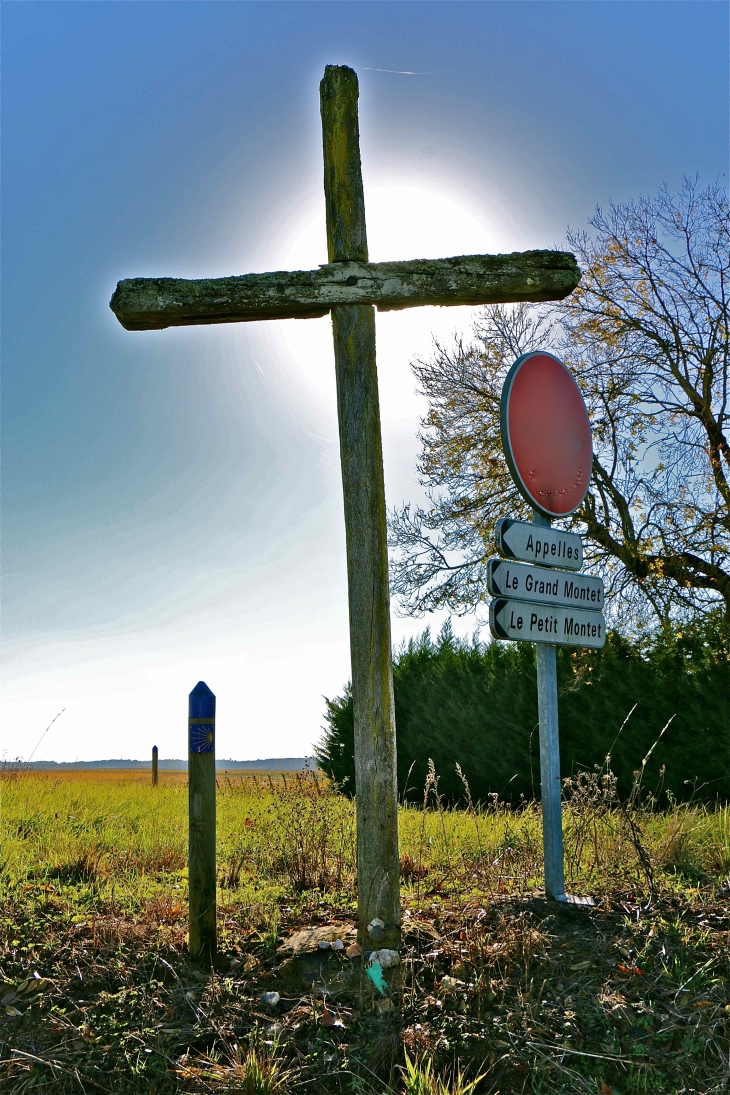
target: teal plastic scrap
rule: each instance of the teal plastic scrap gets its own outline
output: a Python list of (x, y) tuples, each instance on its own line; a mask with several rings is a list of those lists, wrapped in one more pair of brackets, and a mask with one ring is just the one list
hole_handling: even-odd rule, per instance
[(378, 962), (371, 962), (366, 968), (367, 975), (381, 994), (385, 996), (387, 989), (387, 983), (384, 978), (382, 968)]

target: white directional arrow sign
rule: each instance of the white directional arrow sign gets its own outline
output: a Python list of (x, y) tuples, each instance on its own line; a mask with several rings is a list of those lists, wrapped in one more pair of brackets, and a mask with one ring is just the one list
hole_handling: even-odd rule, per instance
[(490, 630), (494, 638), (562, 645), (601, 648), (605, 645), (606, 637), (605, 620), (601, 612), (528, 602), (506, 598), (497, 598), (490, 603)]
[(488, 562), (487, 580), (489, 592), (494, 596), (508, 597), (548, 604), (559, 604), (601, 610), (604, 603), (604, 587), (601, 579), (585, 574), (576, 574), (545, 567), (534, 567), (501, 559), (493, 559)]
[(496, 544), (498, 553), (507, 558), (575, 570), (580, 570), (583, 560), (582, 542), (580, 536), (555, 529), (509, 518), (504, 518), (497, 521), (496, 528)]

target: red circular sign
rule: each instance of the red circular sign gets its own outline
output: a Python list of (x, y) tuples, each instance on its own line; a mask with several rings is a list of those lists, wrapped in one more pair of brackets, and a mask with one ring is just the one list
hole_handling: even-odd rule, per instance
[(546, 351), (535, 351), (518, 358), (506, 378), (501, 397), (501, 436), (506, 458), (517, 487), (530, 505), (548, 517), (565, 517), (580, 506), (588, 488), (592, 465), (592, 447), (590, 423), (583, 398), (573, 377), (560, 360)]

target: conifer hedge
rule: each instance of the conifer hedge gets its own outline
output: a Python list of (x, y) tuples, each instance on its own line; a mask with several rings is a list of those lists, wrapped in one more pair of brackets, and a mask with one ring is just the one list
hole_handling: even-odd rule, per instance
[[(620, 793), (628, 794), (636, 771), (669, 721), (647, 764), (642, 786), (656, 793), (659, 801), (730, 801), (730, 661), (726, 629), (721, 620), (712, 617), (683, 630), (671, 627), (643, 641), (631, 641), (611, 632), (604, 650), (557, 648), (562, 776), (604, 765), (608, 753)], [(439, 790), (453, 803), (464, 799), (464, 788), (455, 767), (458, 762), (468, 780), (473, 800), (485, 802), (494, 793), (514, 803), (540, 796), (535, 650), (533, 644), (457, 640), (448, 623), (435, 641), (428, 630), (396, 652), (393, 663), (400, 794), (413, 801), (422, 796), (429, 757), (433, 759), (440, 778)], [(316, 752), (320, 766), (350, 794), (355, 788), (352, 697), (349, 685), (341, 697), (326, 701), (326, 730)]]

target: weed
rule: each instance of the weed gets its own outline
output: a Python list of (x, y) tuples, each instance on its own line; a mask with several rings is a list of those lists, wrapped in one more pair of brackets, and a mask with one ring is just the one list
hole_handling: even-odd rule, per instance
[(183, 1081), (203, 1081), (208, 1090), (224, 1092), (238, 1092), (242, 1095), (271, 1095), (291, 1089), (290, 1085), (296, 1074), (294, 1070), (285, 1066), (276, 1056), (275, 1047), (268, 1053), (258, 1048), (243, 1048), (234, 1044), (221, 1058), (203, 1057), (190, 1064), (182, 1063), (178, 1066), (178, 1073)]
[(405, 1064), (402, 1069), (404, 1080), (403, 1095), (472, 1095), (484, 1076), (480, 1076), (468, 1083), (459, 1069), (452, 1079), (437, 1076), (433, 1070), (433, 1059), (424, 1055), (417, 1061), (412, 1060), (406, 1052), (405, 1057)]
[(274, 830), (273, 865), (275, 871), (284, 875), (294, 892), (340, 890), (354, 858), (354, 845), (351, 807), (330, 783), (313, 772), (297, 773), (294, 778), (271, 786), (272, 813), (275, 821)]

